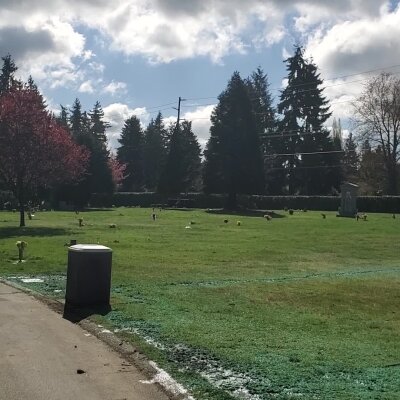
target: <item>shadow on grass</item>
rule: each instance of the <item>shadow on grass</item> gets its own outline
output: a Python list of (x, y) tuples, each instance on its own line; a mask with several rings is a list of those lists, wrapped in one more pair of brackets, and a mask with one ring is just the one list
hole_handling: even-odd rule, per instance
[(197, 209), (191, 208), (187, 208), (171, 207), (167, 207), (165, 208), (162, 209), (168, 211), (168, 210), (173, 211), (194, 211)]
[(86, 208), (79, 211), (82, 213), (91, 212), (96, 212), (116, 211), (116, 208)]
[(209, 209), (205, 212), (212, 214), (233, 215), (237, 216), (256, 217), (263, 217), (264, 215), (268, 215), (272, 217), (273, 218), (284, 218), (287, 216), (280, 214), (276, 213), (273, 211), (264, 210), (244, 209), (233, 210), (223, 209)]
[(110, 305), (93, 306), (83, 307), (76, 307), (66, 304), (64, 307), (63, 318), (73, 323), (78, 323), (83, 320), (93, 315), (100, 315), (104, 316), (113, 310)]
[(71, 233), (71, 231), (66, 229), (60, 228), (38, 227), (6, 227), (0, 229), (0, 239), (4, 238), (17, 237), (19, 236), (38, 237), (57, 236), (66, 235)]

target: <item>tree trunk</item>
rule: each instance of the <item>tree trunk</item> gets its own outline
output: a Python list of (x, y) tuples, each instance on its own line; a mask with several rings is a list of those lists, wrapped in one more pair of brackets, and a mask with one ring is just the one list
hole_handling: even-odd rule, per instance
[(24, 203), (22, 203), (24, 202), (20, 203), (19, 207), (20, 213), (20, 227), (25, 227), (25, 212)]
[(18, 195), (19, 206), (20, 216), (20, 227), (25, 227), (25, 203), (24, 192), (22, 188), (22, 185), (17, 185), (19, 186)]

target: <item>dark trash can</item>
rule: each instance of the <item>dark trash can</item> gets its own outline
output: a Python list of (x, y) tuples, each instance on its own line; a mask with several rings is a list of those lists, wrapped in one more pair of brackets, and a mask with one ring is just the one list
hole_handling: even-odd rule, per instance
[(109, 306), (110, 302), (111, 274), (112, 258), (112, 249), (101, 245), (85, 244), (77, 244), (69, 247), (66, 292), (66, 307), (73, 307), (100, 306)]

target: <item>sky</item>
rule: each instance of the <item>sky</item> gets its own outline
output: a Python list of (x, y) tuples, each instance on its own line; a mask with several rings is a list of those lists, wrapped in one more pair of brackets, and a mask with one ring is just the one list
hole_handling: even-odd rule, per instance
[(292, 54), (295, 43), (303, 46), (307, 57), (312, 58), (325, 81), (325, 95), (330, 100), (333, 116), (327, 123), (331, 126), (333, 117), (340, 118), (346, 132), (351, 129), (352, 101), (361, 93), (368, 78), (380, 72), (400, 73), (400, 1), (373, 0), (111, 0), (0, 0), (0, 56), (11, 55), (19, 68), (18, 76), (25, 80), (31, 75), (44, 95), (50, 109), (58, 113), (60, 104), (70, 107), (76, 98), (80, 99), (84, 109), (90, 110), (98, 99), (112, 128), (108, 132), (110, 147), (115, 150), (124, 120), (136, 114), (144, 126), (161, 111), (167, 123), (176, 120), (178, 97), (183, 97), (181, 116), (193, 122), (193, 129), (203, 147), (209, 136), (210, 114), (233, 72), (238, 70), (243, 78), (248, 76), (259, 66), (267, 73), (272, 95), (277, 103), (281, 89), (285, 83), (286, 70), (284, 60)]

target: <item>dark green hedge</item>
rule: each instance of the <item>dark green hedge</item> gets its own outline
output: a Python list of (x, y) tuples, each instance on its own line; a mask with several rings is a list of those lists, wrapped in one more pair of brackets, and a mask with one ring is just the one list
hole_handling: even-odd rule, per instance
[[(285, 207), (289, 209), (299, 209), (331, 211), (337, 211), (340, 204), (340, 197), (334, 196), (260, 196), (254, 195), (252, 196), (242, 195), (238, 197), (239, 205), (246, 208), (268, 210), (283, 210)], [(118, 192), (112, 195), (93, 194), (91, 200), (90, 205), (93, 207), (131, 206), (150, 207), (154, 205), (159, 205), (172, 206), (176, 203), (177, 197), (169, 198), (156, 193), (149, 192), (141, 193)], [(400, 196), (359, 196), (357, 202), (359, 212), (379, 212), (400, 213)], [(201, 208), (221, 208), (225, 205), (226, 196), (217, 194), (209, 195), (201, 193), (190, 193), (188, 194), (182, 194), (179, 198), (190, 199), (187, 203), (188, 207)]]
[(391, 213), (400, 213), (400, 196), (360, 196), (357, 200), (357, 207), (360, 212), (368, 212)]

